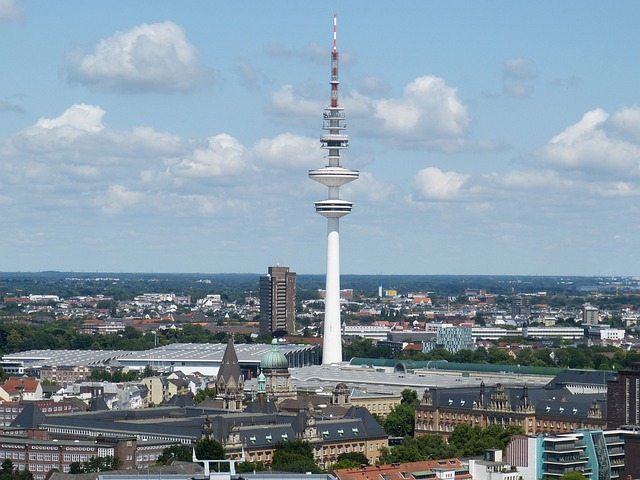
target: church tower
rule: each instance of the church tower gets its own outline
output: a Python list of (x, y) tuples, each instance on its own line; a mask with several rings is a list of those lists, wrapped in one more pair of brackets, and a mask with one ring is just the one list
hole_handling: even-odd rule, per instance
[(216, 383), (217, 397), (222, 399), (223, 409), (230, 411), (238, 412), (243, 410), (244, 388), (244, 377), (242, 374), (232, 338), (230, 337), (223, 356), (222, 362), (216, 378)]

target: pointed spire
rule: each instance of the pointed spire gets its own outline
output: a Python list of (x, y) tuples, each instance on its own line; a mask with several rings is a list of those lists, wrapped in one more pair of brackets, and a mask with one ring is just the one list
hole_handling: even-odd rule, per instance
[(218, 385), (221, 381), (226, 385), (231, 380), (235, 381), (235, 385), (239, 385), (240, 379), (242, 375), (237, 355), (233, 341), (233, 337), (229, 337), (228, 343), (223, 356), (221, 365), (218, 374)]

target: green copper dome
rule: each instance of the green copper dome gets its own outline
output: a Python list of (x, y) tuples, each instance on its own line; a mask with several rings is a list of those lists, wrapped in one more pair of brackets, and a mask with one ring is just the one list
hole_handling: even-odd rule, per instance
[(268, 352), (263, 355), (260, 362), (261, 368), (266, 370), (277, 369), (288, 369), (289, 365), (288, 361), (284, 354), (278, 349), (277, 343), (277, 339), (272, 340), (272, 349)]

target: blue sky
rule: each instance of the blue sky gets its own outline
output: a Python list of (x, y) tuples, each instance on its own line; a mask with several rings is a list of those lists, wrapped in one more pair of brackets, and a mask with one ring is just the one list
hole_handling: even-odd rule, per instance
[(640, 70), (640, 3), (633, 1), (594, 1), (478, 2), (413, 0), (394, 4), (357, 0), (342, 2), (78, 1), (59, 2), (0, 0), (0, 210), (2, 271), (223, 272), (263, 272), (271, 265), (286, 265), (300, 273), (325, 272), (326, 220), (314, 212), (313, 202), (326, 198), (326, 188), (308, 178), (308, 171), (326, 163), (319, 145), (324, 106), (329, 102), (329, 65), (334, 11), (338, 16), (338, 48), (340, 52), (340, 103), (346, 110), (350, 148), (344, 153), (343, 166), (361, 171), (360, 179), (342, 188), (341, 197), (354, 203), (353, 213), (341, 219), (341, 261), (343, 274), (383, 274), (638, 275), (640, 227), (640, 112), (638, 82)]

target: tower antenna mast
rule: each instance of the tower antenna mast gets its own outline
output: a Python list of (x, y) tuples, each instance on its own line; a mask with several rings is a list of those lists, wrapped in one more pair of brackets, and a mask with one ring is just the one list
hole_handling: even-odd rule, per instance
[(346, 169), (340, 165), (340, 151), (348, 147), (349, 138), (344, 132), (345, 110), (338, 105), (338, 66), (339, 56), (337, 48), (337, 18), (334, 13), (333, 48), (331, 52), (331, 101), (329, 106), (325, 107), (323, 126), (325, 133), (320, 136), (321, 148), (327, 151), (325, 167), (309, 171), (310, 178), (328, 187), (328, 198), (314, 203), (316, 212), (327, 219), (327, 261), (323, 342), (323, 365), (342, 362), (340, 303), (340, 262), (339, 219), (351, 212), (352, 202), (340, 199), (339, 191), (340, 187), (358, 178), (359, 171)]

